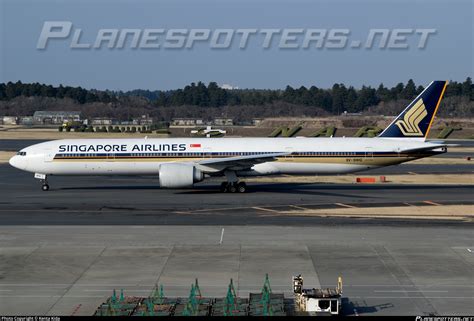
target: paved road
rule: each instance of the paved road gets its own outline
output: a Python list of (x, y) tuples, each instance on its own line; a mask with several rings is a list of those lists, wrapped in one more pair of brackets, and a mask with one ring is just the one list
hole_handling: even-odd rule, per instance
[(22, 149), (31, 145), (37, 144), (46, 141), (44, 140), (17, 140), (1, 139), (0, 142), (0, 151), (18, 151)]
[(335, 287), (338, 275), (343, 277), (343, 315), (473, 315), (474, 285), (474, 231), (471, 226), (431, 226), (420, 222), (402, 226), (342, 225), (301, 227), (273, 226), (205, 226), (0, 226), (0, 312), (6, 315), (50, 314), (55, 315), (91, 315), (97, 306), (110, 296), (113, 289), (124, 289), (125, 295), (148, 296), (155, 283), (163, 284), (165, 295), (187, 297), (194, 278), (198, 278), (202, 294), (208, 297), (224, 297), (231, 277), (239, 296), (248, 297), (249, 292), (260, 292), (265, 273), (269, 274), (272, 290), (291, 298), (291, 275), (303, 274), (306, 287)]

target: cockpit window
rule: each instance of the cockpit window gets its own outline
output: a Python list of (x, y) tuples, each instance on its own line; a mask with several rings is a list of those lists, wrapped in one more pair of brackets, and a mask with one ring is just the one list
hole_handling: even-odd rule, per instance
[(18, 152), (17, 151), (17, 155), (22, 156), (26, 156), (26, 152), (22, 151)]

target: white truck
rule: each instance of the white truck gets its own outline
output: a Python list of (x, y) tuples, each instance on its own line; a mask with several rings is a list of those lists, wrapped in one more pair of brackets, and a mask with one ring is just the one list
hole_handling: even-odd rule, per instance
[(300, 275), (292, 277), (293, 285), (293, 289), (295, 297), (295, 305), (299, 312), (303, 312), (312, 315), (338, 315), (341, 308), (342, 282), (342, 278), (338, 277), (338, 283), (336, 288), (318, 289), (314, 288), (306, 289), (303, 286), (303, 277)]

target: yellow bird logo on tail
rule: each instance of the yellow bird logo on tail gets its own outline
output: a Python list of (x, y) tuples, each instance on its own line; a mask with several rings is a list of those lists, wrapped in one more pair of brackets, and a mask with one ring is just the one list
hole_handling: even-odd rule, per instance
[(395, 123), (403, 134), (403, 135), (408, 136), (423, 136), (423, 133), (419, 126), (422, 119), (427, 116), (428, 113), (424, 104), (423, 100), (420, 98), (409, 111), (407, 111), (403, 118), (403, 120), (399, 120)]

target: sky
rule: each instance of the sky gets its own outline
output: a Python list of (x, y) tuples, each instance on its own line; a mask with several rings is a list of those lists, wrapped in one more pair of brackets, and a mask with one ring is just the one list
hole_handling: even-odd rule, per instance
[[(335, 83), (342, 83), (359, 88), (363, 85), (376, 86), (381, 83), (391, 86), (412, 78), (416, 84), (426, 85), (432, 80), (451, 80), (462, 81), (473, 75), (473, 56), (474, 50), (473, 31), (474, 1), (468, 0), (362, 0), (285, 0), (264, 1), (250, 0), (177, 0), (155, 1), (132, 0), (0, 0), (0, 82), (16, 81), (75, 86), (100, 89), (123, 90), (141, 89), (162, 90), (181, 88), (192, 82), (202, 81), (206, 83), (213, 81), (243, 88), (283, 88), (287, 85), (328, 88)], [(126, 44), (124, 49), (76, 49), (70, 48), (74, 30), (82, 29), (81, 42), (94, 44), (99, 28), (136, 29), (233, 29), (256, 28), (350, 29), (349, 43), (355, 39), (365, 44), (370, 29), (435, 29), (437, 33), (430, 35), (425, 49), (416, 48), (420, 37), (408, 35), (409, 49), (377, 48), (355, 48), (333, 49), (329, 48), (287, 49), (278, 48), (279, 37), (268, 50), (262, 47), (262, 37), (256, 36), (245, 49), (238, 49), (239, 37), (229, 49), (211, 49), (209, 43), (196, 43), (193, 48), (175, 49), (135, 49)], [(44, 50), (36, 48), (45, 21), (70, 21), (73, 25), (69, 37), (64, 39), (51, 39)]]

